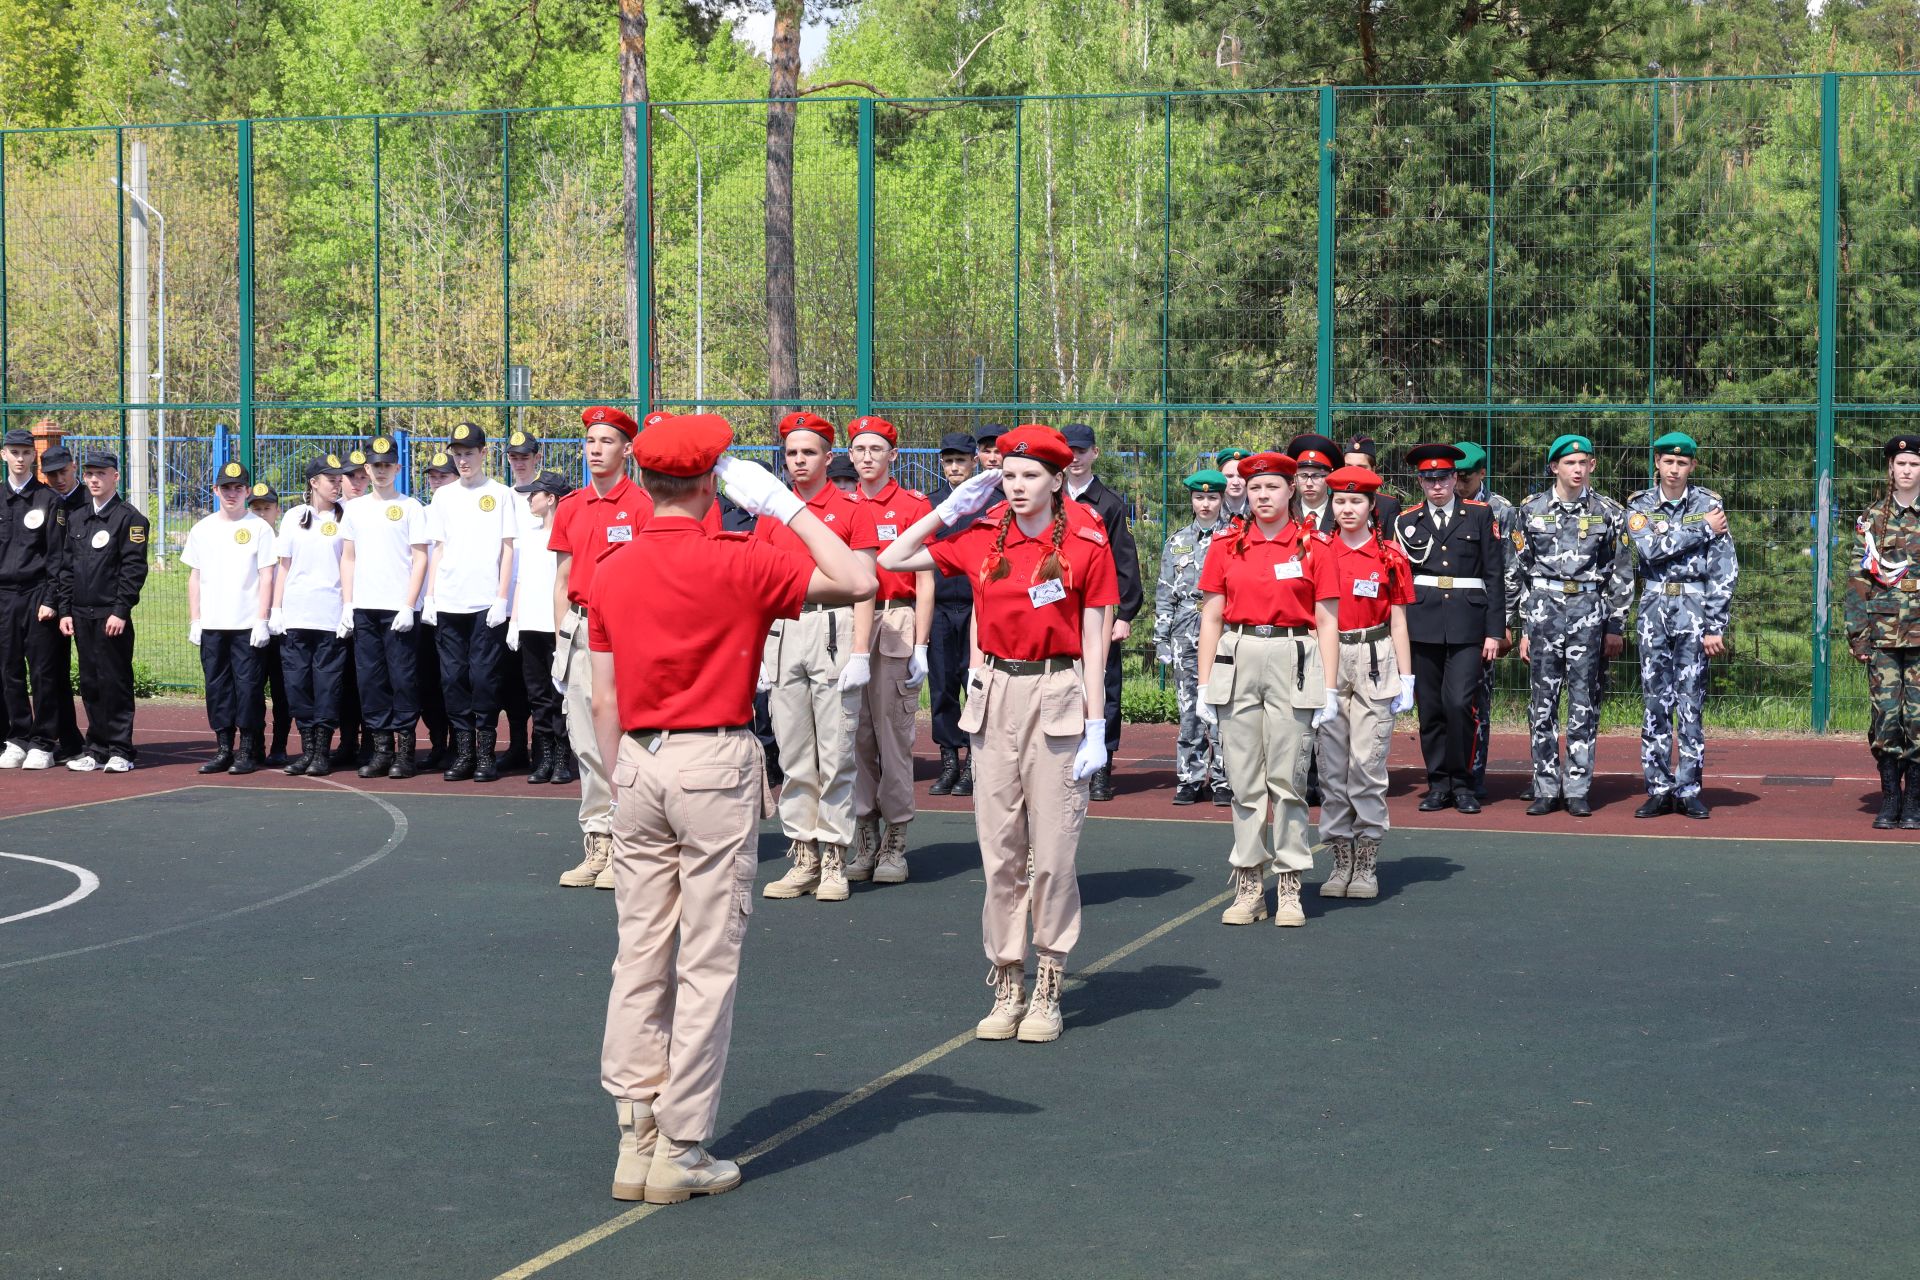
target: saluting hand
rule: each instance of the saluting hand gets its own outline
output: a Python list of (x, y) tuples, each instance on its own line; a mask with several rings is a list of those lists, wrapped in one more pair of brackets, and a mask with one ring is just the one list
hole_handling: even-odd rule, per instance
[(757, 517), (771, 517), (787, 523), (804, 508), (806, 504), (788, 489), (766, 468), (749, 460), (723, 455), (714, 468), (715, 476), (725, 488), (726, 496), (742, 509)]
[(976, 474), (954, 489), (935, 510), (943, 526), (952, 527), (956, 522), (985, 509), (998, 492), (1002, 476), (1000, 469), (991, 469)]

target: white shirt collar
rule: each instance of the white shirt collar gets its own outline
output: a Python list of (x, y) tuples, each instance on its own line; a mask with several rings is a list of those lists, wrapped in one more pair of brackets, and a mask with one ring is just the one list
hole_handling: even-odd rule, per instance
[(92, 506), (93, 512), (97, 515), (101, 513), (105, 506), (113, 501), (117, 494), (110, 493), (105, 499), (97, 500), (89, 499)]
[(1095, 477), (1090, 475), (1085, 482), (1076, 487), (1070, 475), (1068, 479), (1067, 489), (1070, 497), (1077, 499), (1089, 489)]
[(7, 477), (8, 483), (14, 493), (21, 493), (33, 479), (31, 473), (25, 480), (15, 483), (12, 477), (9, 473)]

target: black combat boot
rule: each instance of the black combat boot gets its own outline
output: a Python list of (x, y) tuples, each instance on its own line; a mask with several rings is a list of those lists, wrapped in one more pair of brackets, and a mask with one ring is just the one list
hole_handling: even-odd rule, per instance
[[(302, 751), (300, 755), (287, 762), (282, 769), (283, 773), (289, 776), (300, 776), (306, 774), (314, 762), (314, 734), (308, 726), (301, 726)], [(267, 763), (272, 762), (270, 756)]]
[(1093, 773), (1090, 783), (1089, 798), (1093, 801), (1102, 802), (1111, 801), (1114, 797), (1114, 792), (1111, 771), (1111, 766), (1102, 766)]
[(1896, 829), (1900, 826), (1903, 806), (1903, 798), (1901, 792), (1902, 762), (1897, 758), (1889, 756), (1877, 757), (1881, 787), (1882, 803), (1872, 825), (1874, 829), (1887, 830)]
[(260, 766), (262, 754), (259, 736), (252, 733), (242, 732), (238, 737), (232, 762), (227, 771), (231, 775), (238, 776), (254, 773)]
[(489, 727), (475, 731), (473, 738), (473, 756), (475, 763), (471, 776), (473, 781), (481, 783), (496, 782), (500, 776), (495, 750), (496, 746), (496, 729)]
[(442, 775), (444, 781), (453, 782), (470, 780), (474, 776), (476, 763), (474, 730), (468, 729), (450, 729), (451, 742), (447, 750), (451, 760)]
[(1203, 791), (1203, 784), (1199, 782), (1178, 782), (1172, 801), (1175, 806), (1187, 806), (1196, 804), (1200, 801)]
[(951, 794), (956, 797), (971, 797), (974, 790), (974, 776), (970, 750), (964, 758), (960, 775), (955, 784)]
[(554, 740), (552, 736), (542, 732), (534, 732), (531, 756), (531, 767), (526, 778), (527, 784), (532, 785), (550, 783), (553, 766)]
[(410, 727), (394, 735), (394, 746), (393, 761), (387, 776), (394, 779), (405, 779), (415, 777), (419, 769), (416, 759), (416, 745), (413, 729)]
[[(331, 725), (317, 725), (310, 736), (315, 745), (311, 749), (311, 760), (306, 771), (308, 777), (324, 777), (330, 775), (334, 768), (331, 752), (333, 729)], [(307, 741), (309, 736), (303, 733), (303, 746)]]
[(567, 741), (564, 737), (556, 737), (553, 742), (553, 766), (549, 782), (556, 785), (566, 785), (574, 783), (577, 779), (573, 757)]
[(961, 764), (958, 749), (950, 747), (942, 746), (940, 750), (941, 758), (941, 768), (939, 776), (930, 788), (930, 794), (938, 796), (951, 795), (959, 779), (961, 771)]
[(216, 733), (217, 746), (215, 756), (210, 759), (198, 768), (197, 772), (202, 775), (208, 775), (227, 772), (234, 760), (234, 730), (221, 730)]
[(371, 755), (358, 767), (357, 774), (361, 779), (388, 775), (394, 763), (393, 741), (395, 735), (385, 732), (378, 732), (373, 735)]
[(1909, 830), (1920, 830), (1920, 761), (1910, 761), (1906, 763), (1905, 784), (1905, 792), (1900, 829)]

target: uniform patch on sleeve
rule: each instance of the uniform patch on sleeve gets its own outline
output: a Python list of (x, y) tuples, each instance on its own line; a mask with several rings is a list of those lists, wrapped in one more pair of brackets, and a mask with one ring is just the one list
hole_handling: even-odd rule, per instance
[(1526, 543), (1524, 531), (1517, 527), (1512, 531), (1512, 540), (1514, 545), (1517, 550), (1524, 550)]
[(129, 527), (127, 533), (128, 540), (135, 544), (144, 544), (147, 540), (147, 529), (143, 526), (135, 525)]
[(1648, 517), (1643, 513), (1636, 512), (1629, 517), (1628, 528), (1634, 532), (1638, 532), (1646, 528), (1649, 522)]
[(1077, 535), (1098, 545), (1105, 545), (1108, 540), (1103, 529), (1088, 527), (1082, 527), (1076, 530)]

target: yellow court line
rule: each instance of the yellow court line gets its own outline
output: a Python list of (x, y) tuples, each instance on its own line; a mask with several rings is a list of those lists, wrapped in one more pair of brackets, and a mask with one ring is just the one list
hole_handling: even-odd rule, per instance
[[(957, 1035), (846, 1094), (752, 1147), (735, 1162), (742, 1167), (799, 1137), (894, 1084), (977, 1039), (972, 1029)], [(645, 1219), (665, 1206), (643, 1205), (627, 1211), (565, 1241), (499, 1276), (495, 1280), (524, 1280)], [(1063, 983), (1063, 990), (1073, 990), (1082, 985), (1085, 977), (1104, 971), (1200, 915), (1225, 904), (1234, 894), (1227, 890), (1166, 921), (1079, 971), (1084, 976)]]
[(69, 811), (101, 805), (168, 795), (191, 789), (197, 789), (207, 784), (187, 783), (157, 791), (145, 792), (134, 795), (107, 797), (39, 808), (0, 816), (0, 822), (22, 818)]

